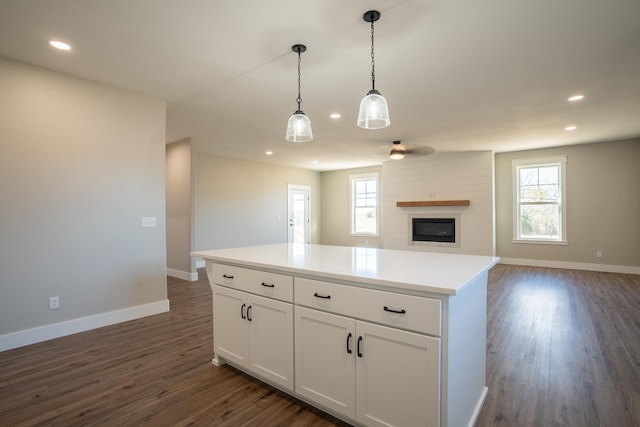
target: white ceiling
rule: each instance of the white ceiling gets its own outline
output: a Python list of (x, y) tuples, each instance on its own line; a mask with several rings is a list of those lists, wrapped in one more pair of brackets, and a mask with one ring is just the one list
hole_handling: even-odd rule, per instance
[[(222, 156), (317, 170), (329, 170), (371, 165), (386, 161), (392, 140), (400, 139), (409, 147), (429, 146), (439, 152), (475, 150), (504, 151), (619, 139), (640, 136), (640, 1), (636, 0), (367, 0), (0, 0), (0, 55), (167, 100), (167, 143), (192, 136), (198, 150)], [(370, 88), (370, 26), (361, 17), (369, 9), (381, 10), (382, 17), (375, 25), (376, 86), (389, 102), (392, 126), (381, 130), (362, 130), (355, 125), (360, 100)], [(304, 43), (308, 49), (302, 56), (302, 108), (312, 121), (314, 141), (295, 144), (284, 141), (287, 120), (297, 107), (297, 55), (290, 50), (294, 43)], [(52, 50), (46, 42), (55, 37), (73, 45), (71, 54)], [(581, 103), (571, 104), (566, 98), (579, 92), (586, 96)], [(328, 118), (333, 111), (343, 114), (339, 121)], [(579, 127), (573, 133), (563, 130), (568, 124)]]

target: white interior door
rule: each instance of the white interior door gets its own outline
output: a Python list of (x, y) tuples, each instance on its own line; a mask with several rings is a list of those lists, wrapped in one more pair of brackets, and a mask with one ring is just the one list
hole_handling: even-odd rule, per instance
[(310, 243), (310, 187), (306, 186), (288, 184), (288, 243)]

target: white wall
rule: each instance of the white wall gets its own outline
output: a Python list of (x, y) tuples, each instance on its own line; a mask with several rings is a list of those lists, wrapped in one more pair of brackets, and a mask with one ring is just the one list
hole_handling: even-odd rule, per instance
[(196, 249), (201, 250), (287, 242), (287, 184), (307, 185), (311, 187), (310, 216), (310, 243), (320, 243), (320, 204), (321, 190), (320, 173), (301, 169), (287, 168), (252, 162), (218, 157), (203, 153), (197, 153), (196, 222)]
[[(165, 240), (165, 191), (164, 174), (165, 102), (0, 58), (0, 237), (0, 350), (14, 347), (115, 321), (166, 310), (168, 306), (166, 285)], [(156, 217), (157, 228), (141, 228), (141, 217)], [(51, 296), (60, 297), (60, 309), (49, 310), (48, 303)]]
[[(491, 152), (437, 153), (426, 157), (412, 158), (408, 157), (398, 161), (388, 161), (383, 164), (383, 231), (384, 247), (392, 249), (419, 250), (484, 255), (494, 255), (493, 188), (493, 156)], [(408, 245), (410, 234), (408, 215), (418, 213), (446, 213), (459, 213), (461, 218), (460, 231), (461, 236), (460, 248), (447, 248), (431, 246)], [(459, 200), (458, 199), (470, 200), (470, 207), (396, 207), (397, 201)]]

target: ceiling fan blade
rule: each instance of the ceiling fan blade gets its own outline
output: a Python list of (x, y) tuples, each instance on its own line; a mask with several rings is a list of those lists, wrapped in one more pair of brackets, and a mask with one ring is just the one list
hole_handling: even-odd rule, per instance
[(433, 154), (435, 151), (432, 147), (424, 146), (405, 150), (405, 154), (410, 155), (414, 157), (421, 156), (427, 156)]

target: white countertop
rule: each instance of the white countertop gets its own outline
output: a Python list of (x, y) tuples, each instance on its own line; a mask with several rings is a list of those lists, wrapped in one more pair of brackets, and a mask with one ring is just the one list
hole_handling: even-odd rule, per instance
[(384, 249), (306, 244), (284, 244), (277, 244), (191, 252), (193, 256), (224, 263), (239, 264), (249, 267), (266, 268), (287, 273), (310, 276), (417, 291), (454, 295), (475, 277), (500, 262), (498, 257)]

